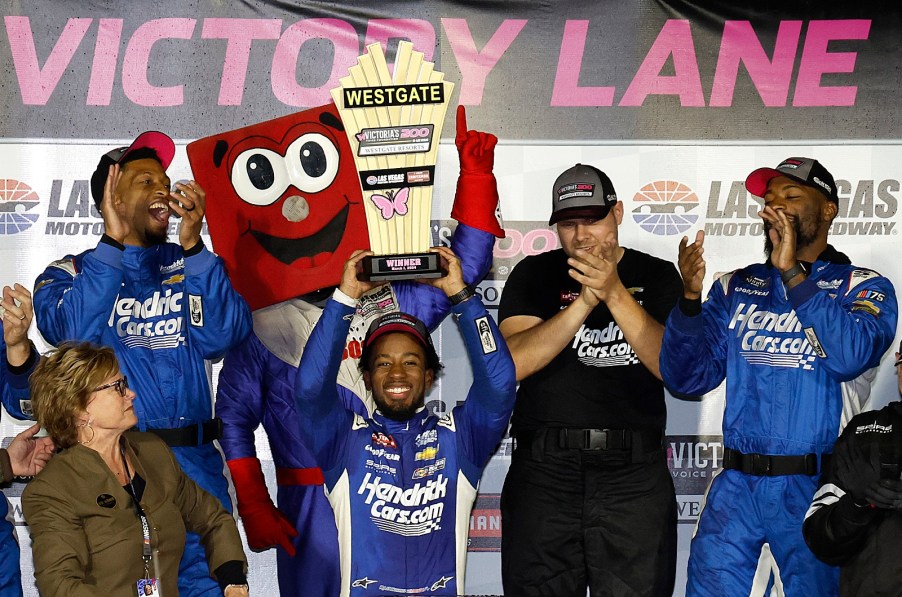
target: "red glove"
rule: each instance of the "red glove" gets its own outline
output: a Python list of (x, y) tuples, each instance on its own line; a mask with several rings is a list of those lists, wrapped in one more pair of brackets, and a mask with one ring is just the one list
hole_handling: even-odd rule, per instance
[(298, 534), (292, 523), (274, 505), (269, 495), (259, 460), (253, 457), (248, 457), (227, 461), (236, 491), (238, 500), (238, 512), (244, 523), (248, 544), (253, 550), (260, 551), (280, 545), (291, 557), (295, 556), (296, 551), (290, 540)]
[(460, 171), (451, 217), (457, 221), (492, 234), (503, 239), (505, 234), (500, 221), (499, 197), (497, 187), (497, 182), (493, 174), (494, 150), (498, 140), (493, 134), (467, 129), (465, 106), (459, 105), (457, 111), (457, 131), (455, 141), (459, 153)]

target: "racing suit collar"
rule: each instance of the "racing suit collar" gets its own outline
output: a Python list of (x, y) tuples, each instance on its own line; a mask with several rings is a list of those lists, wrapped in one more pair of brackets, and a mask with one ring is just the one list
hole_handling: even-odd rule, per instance
[(123, 256), (123, 263), (130, 268), (143, 268), (151, 266), (159, 260), (160, 248), (163, 245), (156, 245), (149, 247), (142, 247), (134, 245), (125, 245), (125, 250)]
[(382, 413), (377, 410), (373, 413), (372, 418), (375, 423), (384, 428), (385, 432), (389, 433), (410, 431), (419, 429), (430, 415), (430, 411), (424, 406), (419, 409), (408, 421), (398, 421), (385, 417)]

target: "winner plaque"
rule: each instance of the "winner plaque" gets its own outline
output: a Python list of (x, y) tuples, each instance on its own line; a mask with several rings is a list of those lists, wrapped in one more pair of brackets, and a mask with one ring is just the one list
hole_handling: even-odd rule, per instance
[(400, 41), (393, 69), (389, 71), (382, 48), (378, 43), (367, 46), (366, 52), (340, 81), (340, 86), (331, 92), (353, 151), (361, 185), (370, 243), (375, 255), (363, 260), (360, 278), (372, 281), (440, 277), (445, 275), (438, 254), (430, 253), (432, 197), (439, 140), (453, 86), (420, 52), (414, 51), (411, 42)]

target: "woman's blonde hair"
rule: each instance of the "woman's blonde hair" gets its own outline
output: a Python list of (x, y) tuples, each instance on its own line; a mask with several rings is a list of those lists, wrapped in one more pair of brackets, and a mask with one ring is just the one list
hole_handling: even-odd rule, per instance
[(37, 420), (60, 448), (67, 448), (78, 442), (77, 418), (86, 408), (90, 396), (96, 388), (119, 371), (118, 361), (112, 349), (85, 342), (65, 342), (43, 357), (30, 378), (31, 397)]

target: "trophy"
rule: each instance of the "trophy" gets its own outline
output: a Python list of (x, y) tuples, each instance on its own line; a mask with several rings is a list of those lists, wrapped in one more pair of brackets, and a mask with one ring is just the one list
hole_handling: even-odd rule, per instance
[(442, 128), (454, 83), (444, 81), (444, 74), (435, 70), (433, 63), (425, 61), (421, 52), (414, 51), (411, 42), (400, 41), (392, 73), (388, 68), (382, 48), (378, 43), (367, 45), (367, 51), (340, 81), (340, 86), (331, 92), (353, 151), (361, 185), (370, 243), (375, 255), (363, 260), (360, 278), (370, 281), (441, 277), (445, 275), (438, 254), (430, 253), (432, 198), (437, 154)]

